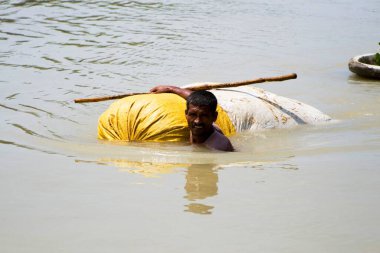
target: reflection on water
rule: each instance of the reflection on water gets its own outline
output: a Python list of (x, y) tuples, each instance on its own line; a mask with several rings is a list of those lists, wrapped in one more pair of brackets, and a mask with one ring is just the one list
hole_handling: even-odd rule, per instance
[(214, 165), (205, 164), (203, 165), (193, 165), (187, 168), (186, 183), (185, 188), (187, 195), (185, 195), (185, 198), (191, 201), (200, 200), (213, 196), (217, 195), (218, 189), (217, 185), (218, 181), (218, 177), (217, 172)]
[[(133, 174), (137, 174), (149, 178), (159, 178), (165, 175), (181, 172), (184, 172), (185, 184), (183, 187), (185, 191), (184, 198), (189, 202), (183, 206), (185, 206), (184, 211), (196, 214), (205, 214), (210, 215), (216, 207), (210, 204), (210, 198), (218, 196), (218, 184), (219, 178), (218, 171), (221, 169), (231, 168), (232, 169), (244, 169), (260, 171), (266, 169), (298, 171), (298, 167), (294, 164), (278, 162), (243, 162), (227, 164), (200, 164), (171, 163), (147, 162), (131, 161), (124, 159), (103, 158), (97, 161), (83, 160), (76, 160), (77, 163), (90, 163), (115, 167), (117, 167), (119, 172), (127, 172)], [(257, 181), (254, 183), (261, 183), (265, 181)]]
[(102, 159), (98, 161), (103, 164), (111, 164), (117, 167), (120, 172), (126, 172), (138, 174), (142, 175), (146, 177), (158, 177), (164, 174), (170, 174), (176, 172), (176, 169), (186, 167), (190, 165), (186, 164), (181, 164), (163, 163), (141, 162), (134, 161), (130, 161), (123, 159)]
[(184, 205), (188, 208), (184, 211), (200, 214), (212, 214), (211, 210), (215, 207), (197, 202), (217, 195), (218, 193), (218, 176), (217, 171), (220, 166), (213, 164), (176, 164), (164, 163), (138, 162), (130, 161), (123, 159), (102, 159), (96, 162), (80, 160), (76, 160), (77, 163), (93, 163), (105, 165), (110, 164), (117, 167), (120, 172), (126, 172), (141, 175), (145, 177), (158, 177), (167, 174), (176, 173), (178, 169), (185, 170), (186, 175), (185, 176), (186, 182), (184, 188), (186, 192), (185, 198), (191, 203)]
[(187, 212), (189, 212), (197, 214), (212, 214), (212, 209), (215, 207), (199, 203), (188, 203), (190, 204), (186, 205), (187, 209), (184, 210)]
[(186, 204), (187, 209), (185, 211), (201, 214), (211, 214), (214, 207), (193, 201), (199, 201), (211, 197), (218, 195), (218, 181), (217, 166), (212, 164), (205, 164), (203, 165), (192, 165), (187, 168), (186, 181), (185, 189), (186, 193), (185, 198), (191, 202), (187, 206)]
[(156, 177), (177, 172), (180, 167), (181, 170), (185, 169), (186, 173), (185, 177), (186, 181), (184, 188), (186, 192), (185, 198), (190, 201), (185, 211), (201, 214), (211, 214), (211, 210), (215, 207), (199, 203), (193, 201), (203, 200), (209, 197), (216, 196), (218, 192), (218, 177), (217, 170), (218, 166), (214, 164), (177, 164), (163, 163), (141, 162), (130, 161), (123, 159), (102, 159), (96, 162), (80, 160), (76, 160), (77, 163), (94, 163), (106, 165), (111, 164), (117, 167), (120, 172), (126, 172), (141, 175), (145, 177)]

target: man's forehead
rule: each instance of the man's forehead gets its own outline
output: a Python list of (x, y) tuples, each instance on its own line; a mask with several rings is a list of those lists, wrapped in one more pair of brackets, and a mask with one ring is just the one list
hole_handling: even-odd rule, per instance
[(209, 107), (211, 106), (203, 105), (199, 105), (189, 104), (188, 110), (191, 111), (203, 111), (212, 112), (211, 108)]

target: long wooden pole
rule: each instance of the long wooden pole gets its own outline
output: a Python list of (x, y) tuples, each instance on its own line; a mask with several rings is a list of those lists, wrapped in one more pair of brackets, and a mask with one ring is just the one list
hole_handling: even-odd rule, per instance
[[(291, 79), (296, 79), (298, 75), (294, 73), (286, 75), (273, 77), (261, 78), (250, 80), (235, 82), (226, 83), (206, 84), (208, 83), (200, 85), (189, 86), (185, 88), (193, 91), (204, 90), (216, 89), (221, 88), (228, 88), (235, 87), (252, 84), (258, 83), (278, 81), (283, 81)], [(150, 94), (148, 93), (128, 93), (126, 94), (100, 97), (90, 98), (83, 98), (75, 99), (74, 102), (77, 103), (98, 102), (103, 101), (123, 98), (129, 96), (145, 94)]]

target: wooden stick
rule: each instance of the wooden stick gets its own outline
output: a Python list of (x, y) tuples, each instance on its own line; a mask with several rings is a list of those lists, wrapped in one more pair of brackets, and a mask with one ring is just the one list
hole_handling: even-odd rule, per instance
[(77, 103), (82, 103), (97, 102), (110, 100), (123, 98), (129, 96), (139, 95), (144, 94), (149, 94), (147, 93), (129, 93), (125, 94), (109, 96), (100, 97), (90, 98), (83, 98), (75, 99), (74, 102)]
[[(206, 90), (222, 88), (228, 88), (235, 87), (252, 84), (257, 83), (269, 82), (278, 81), (283, 81), (291, 79), (296, 79), (297, 75), (294, 73), (292, 74), (274, 77), (260, 78), (256, 79), (237, 82), (225, 83), (208, 84), (204, 84), (191, 86), (187, 86), (186, 89), (189, 89), (193, 91)], [(151, 94), (149, 93), (129, 93), (125, 94), (111, 96), (108, 96), (92, 98), (85, 98), (75, 99), (74, 102), (76, 103), (80, 103), (97, 102), (115, 99), (118, 99), (123, 98), (129, 96), (145, 94)]]
[(205, 84), (199, 85), (189, 86), (185, 88), (193, 91), (204, 90), (216, 89), (221, 88), (228, 88), (242, 86), (257, 83), (269, 82), (276, 81), (282, 81), (292, 79), (296, 79), (297, 77), (298, 76), (294, 73), (292, 74), (274, 77), (261, 78), (250, 80), (236, 82), (228, 83)]

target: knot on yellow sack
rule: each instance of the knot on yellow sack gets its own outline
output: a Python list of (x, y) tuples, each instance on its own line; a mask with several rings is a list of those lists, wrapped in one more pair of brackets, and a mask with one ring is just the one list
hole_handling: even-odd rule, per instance
[[(166, 93), (160, 94), (148, 94), (132, 96), (121, 99), (113, 103), (100, 117), (98, 123), (98, 138), (105, 140), (144, 141), (189, 141), (189, 131), (187, 122), (185, 117), (186, 101), (177, 95)], [(229, 136), (235, 133), (235, 129), (228, 116), (224, 110), (218, 106), (218, 117), (215, 123), (222, 130), (225, 135)]]

